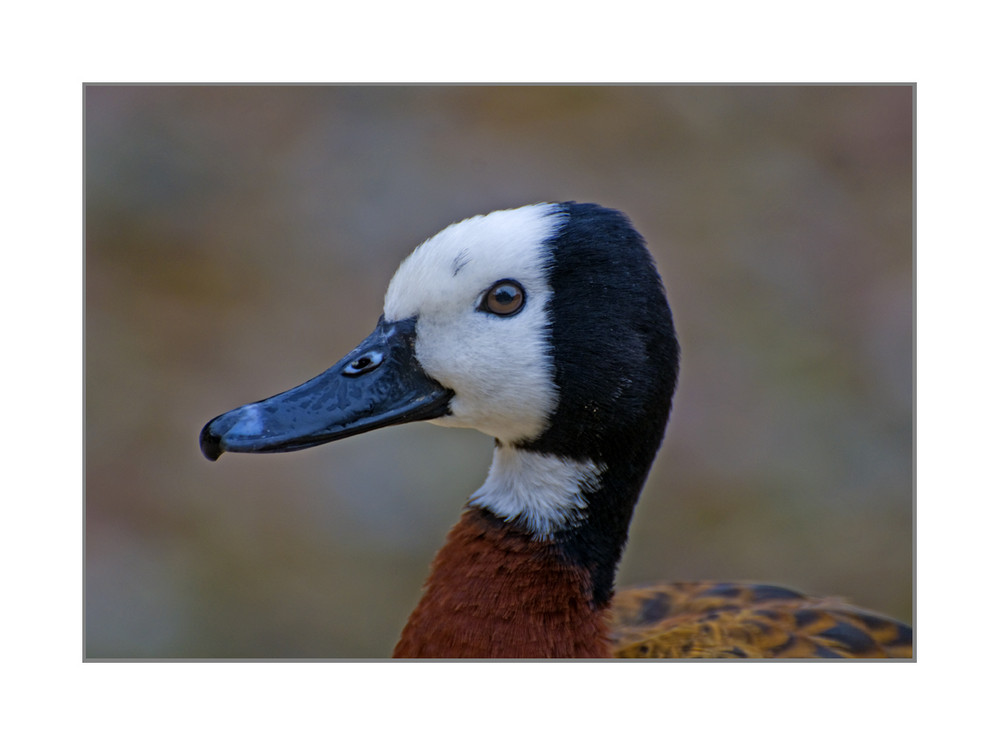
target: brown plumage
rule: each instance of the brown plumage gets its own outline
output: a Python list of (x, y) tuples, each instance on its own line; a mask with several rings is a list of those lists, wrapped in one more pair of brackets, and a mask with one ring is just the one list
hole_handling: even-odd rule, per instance
[(810, 597), (782, 587), (749, 583), (682, 582), (660, 584), (624, 589), (616, 594), (612, 607), (613, 655), (623, 658), (912, 658), (912, 632), (909, 626), (885, 616), (849, 605), (837, 599)]
[(480, 510), (465, 511), (434, 559), (423, 597), (411, 616), (393, 653), (397, 658), (912, 658), (912, 633), (907, 625), (831, 598), (810, 597), (782, 587), (752, 583), (680, 582), (629, 588), (616, 593), (609, 610), (594, 601), (590, 573), (567, 558), (557, 545), (522, 534)]
[(573, 658), (609, 657), (611, 651), (606, 611), (593, 604), (589, 573), (565, 560), (556, 546), (510, 530), (502, 523), (478, 510), (465, 511), (434, 559), (424, 595), (411, 616), (393, 653), (394, 657), (536, 658), (540, 657)]

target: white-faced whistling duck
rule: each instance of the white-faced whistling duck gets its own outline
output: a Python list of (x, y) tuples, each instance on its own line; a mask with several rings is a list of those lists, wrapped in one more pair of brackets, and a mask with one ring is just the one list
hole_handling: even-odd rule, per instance
[(669, 583), (614, 592), (614, 579), (636, 501), (664, 435), (678, 374), (679, 346), (663, 285), (642, 238), (622, 213), (595, 205), (566, 202), (499, 211), (454, 224), (419, 246), (400, 266), (386, 292), (383, 314), (371, 335), (332, 368), (296, 388), (216, 417), (200, 432), (201, 451), (213, 461), (224, 452), (269, 453), (298, 450), (394, 424), (425, 420), (441, 425), (474, 428), (496, 439), (487, 480), (473, 495), (433, 561), (423, 595), (395, 646), (395, 657), (469, 658), (738, 657), (912, 657), (911, 628), (880, 614), (770, 585), (713, 582)]

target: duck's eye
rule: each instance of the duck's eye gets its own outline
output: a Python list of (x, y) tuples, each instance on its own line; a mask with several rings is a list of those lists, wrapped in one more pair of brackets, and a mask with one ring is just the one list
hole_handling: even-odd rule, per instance
[(525, 292), (522, 286), (515, 280), (506, 279), (497, 282), (488, 289), (484, 295), (478, 310), (500, 316), (510, 316), (515, 314), (523, 308), (525, 300)]

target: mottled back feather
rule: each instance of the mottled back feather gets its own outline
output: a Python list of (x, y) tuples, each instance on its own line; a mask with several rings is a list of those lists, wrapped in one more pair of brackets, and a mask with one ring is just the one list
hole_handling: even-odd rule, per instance
[(615, 657), (626, 658), (912, 658), (912, 632), (909, 626), (887, 617), (849, 605), (837, 599), (812, 597), (777, 586), (747, 583), (681, 582), (623, 589), (616, 594), (612, 606), (612, 642)]

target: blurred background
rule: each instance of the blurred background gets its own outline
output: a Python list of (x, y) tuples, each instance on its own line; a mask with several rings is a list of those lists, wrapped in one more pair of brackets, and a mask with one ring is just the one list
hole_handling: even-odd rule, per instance
[(618, 585), (661, 579), (754, 579), (847, 599), (910, 621), (912, 608), (913, 444), (913, 89), (908, 86), (838, 87), (90, 87), (85, 88), (86, 332), (85, 634), (88, 658), (387, 657), (419, 594), (429, 563), (468, 496), (484, 480), (493, 444), (485, 435), (421, 423), (383, 430), (298, 453), (266, 456), (228, 455), (211, 464), (198, 451), (198, 433), (208, 418), (286, 389), (328, 368), (371, 331), (395, 266), (417, 244), (450, 223), (474, 214), (541, 201), (594, 201), (625, 211), (648, 241), (663, 275), (682, 343), (682, 372), (667, 437), (635, 516)]

